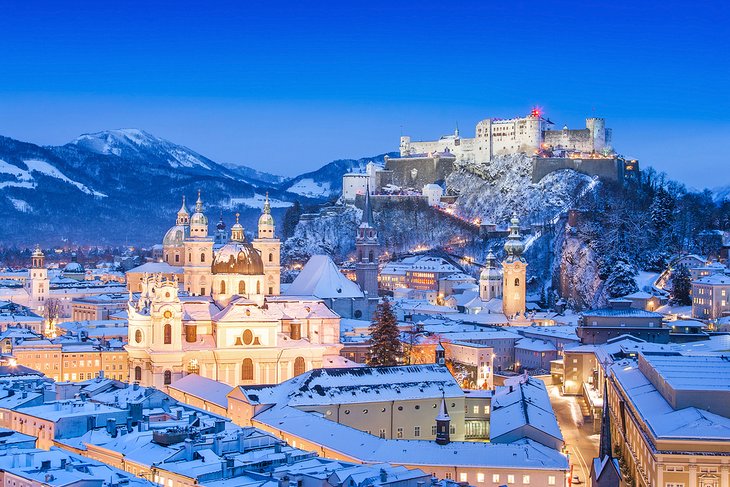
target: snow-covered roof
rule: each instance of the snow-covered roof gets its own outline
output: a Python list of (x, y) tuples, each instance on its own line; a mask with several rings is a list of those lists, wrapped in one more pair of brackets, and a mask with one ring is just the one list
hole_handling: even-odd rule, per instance
[(496, 389), (492, 401), (492, 410), (490, 420), (490, 441), (498, 441), (500, 437), (525, 426), (530, 426), (551, 436), (562, 441), (563, 438), (550, 402), (548, 392), (544, 383), (540, 379), (528, 378), (510, 386), (501, 386)]
[(340, 368), (314, 369), (276, 386), (240, 386), (251, 402), (265, 404), (285, 404), (298, 407), (320, 405), (341, 404), (414, 399), (421, 399), (463, 396), (463, 392), (447, 368), (435, 364), (388, 367)]
[[(664, 439), (727, 440), (730, 436), (730, 419), (695, 407), (691, 407), (675, 410), (642, 372), (635, 361), (625, 360), (613, 364), (610, 368), (611, 373), (652, 432), (657, 438)], [(713, 375), (712, 379), (718, 378)]]
[(288, 406), (271, 408), (256, 415), (252, 422), (305, 439), (328, 449), (368, 463), (377, 462), (413, 466), (484, 467), (547, 470), (568, 470), (568, 464), (566, 456), (555, 450), (528, 439), (524, 439), (506, 444), (479, 442), (454, 442), (444, 445), (439, 445), (433, 441), (384, 439), (326, 419), (322, 416), (305, 412)]
[(215, 404), (227, 409), (228, 405), (228, 401), (227, 396), (233, 388), (227, 384), (203, 377), (196, 374), (189, 374), (169, 385), (168, 387), (185, 393)]
[(730, 285), (730, 276), (723, 274), (715, 274), (703, 277), (693, 281), (693, 284), (716, 285)]
[(344, 298), (360, 298), (364, 296), (362, 291), (358, 285), (343, 275), (329, 256), (323, 255), (314, 255), (309, 260), (294, 281), (286, 290), (285, 294), (291, 296), (315, 296), (321, 299)]
[(548, 341), (529, 338), (524, 338), (517, 341), (514, 348), (517, 348), (530, 351), (541, 352), (553, 352), (557, 350), (554, 344)]
[(129, 273), (145, 273), (152, 274), (156, 273), (171, 274), (182, 274), (183, 272), (182, 267), (178, 267), (172, 266), (165, 262), (148, 262), (127, 271)]

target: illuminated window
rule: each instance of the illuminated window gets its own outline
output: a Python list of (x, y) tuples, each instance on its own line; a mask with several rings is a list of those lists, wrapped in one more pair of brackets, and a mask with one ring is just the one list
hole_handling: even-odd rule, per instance
[(477, 474), (477, 482), (482, 483), (485, 481), (485, 474), (480, 472), (480, 473)]

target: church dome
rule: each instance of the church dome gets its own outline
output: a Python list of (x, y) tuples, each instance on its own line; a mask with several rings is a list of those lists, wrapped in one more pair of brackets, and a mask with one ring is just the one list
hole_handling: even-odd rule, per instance
[(84, 272), (84, 268), (83, 267), (80, 263), (76, 262), (69, 262), (65, 267), (63, 272), (66, 273), (75, 273)]
[(163, 246), (179, 246), (183, 245), (184, 241), (189, 235), (189, 231), (187, 226), (181, 225), (175, 225), (168, 230), (163, 239)]
[(269, 213), (262, 213), (258, 221), (258, 225), (261, 226), (274, 226), (274, 221), (272, 215)]
[(215, 253), (214, 259), (212, 265), (212, 274), (264, 275), (263, 262), (259, 253), (250, 243), (234, 241), (225, 245)]
[(208, 220), (206, 216), (201, 212), (196, 212), (191, 216), (190, 221), (191, 225), (202, 225), (207, 226), (208, 224)]

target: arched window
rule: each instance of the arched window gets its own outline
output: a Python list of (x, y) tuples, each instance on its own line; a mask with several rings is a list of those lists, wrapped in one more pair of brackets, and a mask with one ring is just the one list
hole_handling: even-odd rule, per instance
[(245, 358), (242, 363), (242, 374), (241, 379), (245, 381), (249, 381), (254, 380), (254, 372), (253, 361), (249, 358)]
[(305, 362), (304, 358), (300, 356), (301, 357), (296, 357), (295, 361), (294, 362), (294, 376), (300, 375), (304, 373), (306, 369)]
[(371, 262), (372, 263), (374, 259), (374, 254), (372, 250), (370, 250), (369, 255), (369, 262)]
[(256, 294), (260, 294), (261, 292), (261, 285), (260, 281), (257, 281), (256, 286)]
[(164, 336), (163, 343), (166, 344), (171, 344), (172, 340), (172, 332), (171, 325), (167, 323), (164, 327)]
[(205, 253), (201, 253), (200, 258), (200, 262), (203, 263), (205, 262)]
[(143, 336), (141, 330), (136, 330), (135, 333), (135, 339), (136, 343), (141, 343), (143, 340)]
[(245, 281), (241, 280), (240, 282), (239, 280), (238, 290), (238, 294), (241, 295), (245, 294), (246, 290)]
[(136, 366), (134, 370), (134, 380), (137, 381), (141, 381), (142, 377), (142, 370), (140, 366)]
[(521, 286), (520, 285), (520, 281), (519, 278), (515, 278), (514, 282), (514, 286), (517, 287)]
[(223, 279), (220, 283), (220, 294), (225, 294), (226, 290), (225, 280), (224, 282)]
[(166, 385), (167, 385), (171, 384), (172, 380), (172, 374), (170, 370), (165, 370), (164, 373), (163, 383)]
[(269, 253), (268, 258), (269, 262), (273, 262), (273, 253)]

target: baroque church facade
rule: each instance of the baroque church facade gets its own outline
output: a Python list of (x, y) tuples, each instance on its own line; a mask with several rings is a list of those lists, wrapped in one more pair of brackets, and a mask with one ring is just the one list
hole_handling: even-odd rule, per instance
[(218, 223), (216, 236), (210, 236), (201, 198), (199, 193), (194, 212), (189, 215), (184, 199), (174, 226), (169, 229), (163, 240), (163, 260), (166, 265), (183, 270), (173, 275), (147, 274), (140, 279), (137, 295), (131, 293), (128, 308), (129, 325), (127, 350), (129, 357), (129, 378), (145, 386), (163, 387), (191, 372), (232, 385), (278, 383), (314, 368), (343, 365), (340, 357), (340, 317), (317, 298), (280, 296), (280, 241), (275, 235), (275, 225), (267, 198), (259, 220), (257, 238), (248, 243), (237, 215), (228, 240), (224, 242), (225, 225)]

